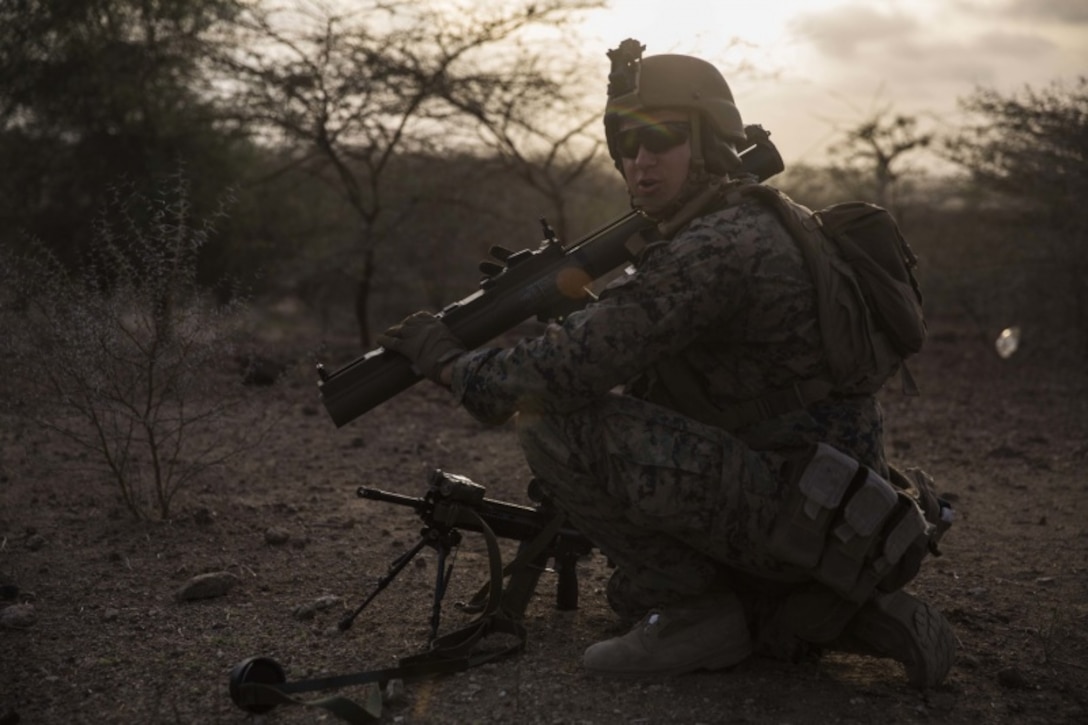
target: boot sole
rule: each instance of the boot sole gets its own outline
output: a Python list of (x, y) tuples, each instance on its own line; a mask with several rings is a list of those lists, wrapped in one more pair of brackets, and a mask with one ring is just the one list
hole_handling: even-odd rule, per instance
[(948, 622), (936, 608), (902, 591), (879, 595), (861, 609), (847, 628), (847, 638), (850, 651), (893, 659), (904, 665), (910, 685), (924, 690), (937, 686), (945, 679), (953, 663), (956, 646), (955, 637)]
[(583, 669), (589, 675), (596, 677), (619, 679), (635, 679), (647, 677), (675, 677), (699, 671), (714, 671), (726, 669), (736, 665), (748, 658), (752, 653), (751, 645), (724, 653), (720, 652), (693, 662), (675, 665), (671, 667), (649, 670), (624, 670), (600, 669), (587, 666), (583, 661)]

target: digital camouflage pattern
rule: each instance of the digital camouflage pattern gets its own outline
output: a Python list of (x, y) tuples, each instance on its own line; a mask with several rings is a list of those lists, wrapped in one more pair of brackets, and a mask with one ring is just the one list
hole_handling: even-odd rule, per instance
[(782, 465), (814, 441), (831, 443), (884, 475), (881, 408), (873, 397), (836, 398), (729, 433), (655, 404), (656, 368), (680, 359), (701, 377), (709, 400), (724, 406), (827, 373), (817, 325), (814, 292), (801, 252), (772, 212), (751, 200), (697, 218), (672, 240), (650, 243), (639, 257), (635, 272), (609, 285), (597, 301), (538, 336), (504, 349), (481, 349), (462, 356), (453, 364), (453, 393), (474, 417), (495, 424), (518, 412), (519, 437), (530, 467), (574, 524), (618, 565), (609, 600), (617, 610), (642, 609), (702, 593), (721, 584), (723, 566), (774, 579), (799, 580), (805, 577), (766, 554), (766, 544), (785, 486)]

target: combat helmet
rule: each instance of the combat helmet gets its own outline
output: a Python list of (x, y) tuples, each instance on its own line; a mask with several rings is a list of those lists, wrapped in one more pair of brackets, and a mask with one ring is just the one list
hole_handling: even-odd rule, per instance
[(604, 120), (609, 153), (618, 169), (623, 170), (618, 148), (617, 133), (621, 118), (635, 116), (644, 111), (664, 107), (693, 111), (692, 128), (693, 171), (722, 175), (739, 168), (741, 164), (736, 148), (743, 147), (746, 141), (745, 129), (728, 84), (716, 67), (701, 59), (686, 55), (666, 54), (641, 57), (645, 46), (633, 39), (626, 39), (618, 48), (608, 51), (612, 66), (609, 78), (607, 103)]

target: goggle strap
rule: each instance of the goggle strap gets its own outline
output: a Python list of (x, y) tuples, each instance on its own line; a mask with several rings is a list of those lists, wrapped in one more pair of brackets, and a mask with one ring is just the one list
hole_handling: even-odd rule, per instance
[(701, 114), (697, 112), (689, 112), (691, 158), (691, 170), (697, 174), (702, 174), (705, 169), (705, 160), (702, 152), (703, 148), (701, 141)]

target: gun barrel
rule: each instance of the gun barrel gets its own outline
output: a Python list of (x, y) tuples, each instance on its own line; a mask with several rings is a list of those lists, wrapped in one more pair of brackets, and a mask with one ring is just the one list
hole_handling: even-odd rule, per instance
[(357, 488), (357, 497), (400, 505), (407, 506), (414, 509), (418, 512), (426, 511), (430, 506), (427, 501), (422, 498), (409, 496), (383, 490), (364, 487)]

